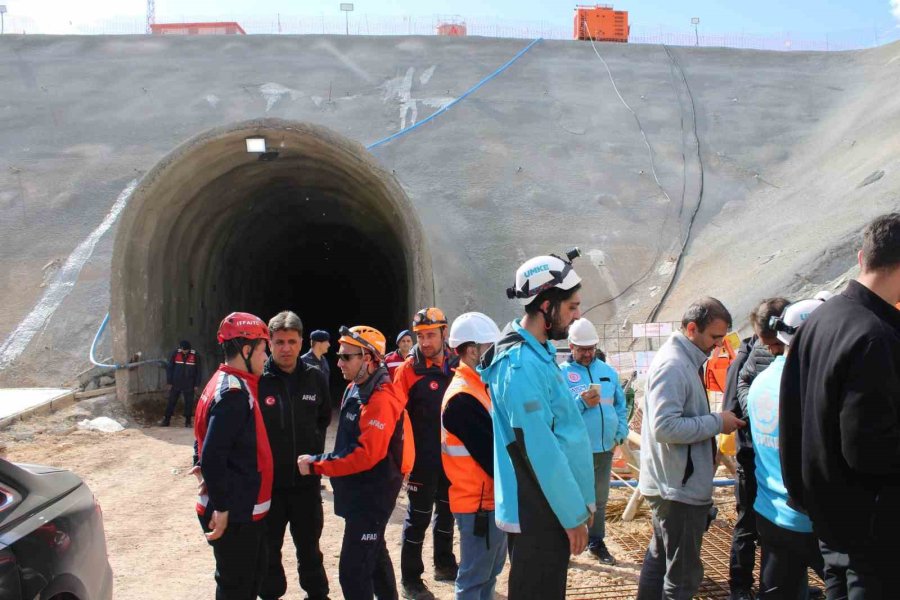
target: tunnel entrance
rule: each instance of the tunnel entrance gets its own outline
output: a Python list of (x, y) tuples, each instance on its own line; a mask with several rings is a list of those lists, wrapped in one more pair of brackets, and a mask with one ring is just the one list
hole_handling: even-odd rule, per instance
[[(111, 322), (115, 362), (168, 356), (181, 339), (189, 339), (203, 357), (206, 377), (220, 360), (214, 336), (219, 322), (227, 313), (237, 310), (251, 312), (267, 320), (282, 309), (295, 310), (305, 323), (304, 352), (312, 329), (326, 329), (335, 338), (339, 325), (369, 324), (382, 330), (391, 342), (398, 330), (405, 329), (415, 308), (433, 303), (431, 261), (414, 208), (395, 180), (360, 145), (324, 128), (273, 119), (237, 124), (203, 133), (176, 148), (143, 178), (122, 215), (115, 242), (111, 286)], [(164, 372), (154, 367), (118, 371), (116, 388), (132, 409), (156, 396), (165, 383)], [(268, 154), (247, 153), (246, 138), (265, 138)]]

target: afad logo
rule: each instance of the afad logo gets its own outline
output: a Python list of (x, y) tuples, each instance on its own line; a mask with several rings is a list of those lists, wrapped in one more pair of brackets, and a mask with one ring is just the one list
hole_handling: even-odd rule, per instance
[(439, 384), (435, 381), (431, 381), (433, 382), (430, 382), (429, 386), (432, 391), (437, 391), (439, 388)]
[(549, 264), (543, 264), (534, 267), (526, 271), (523, 275), (525, 278), (529, 278), (538, 273), (547, 271), (551, 270)]
[(267, 396), (264, 401), (266, 405), (270, 407), (275, 405), (276, 401), (276, 400), (274, 396)]
[(567, 376), (570, 382), (575, 383), (581, 381), (581, 375), (575, 372), (569, 372)]

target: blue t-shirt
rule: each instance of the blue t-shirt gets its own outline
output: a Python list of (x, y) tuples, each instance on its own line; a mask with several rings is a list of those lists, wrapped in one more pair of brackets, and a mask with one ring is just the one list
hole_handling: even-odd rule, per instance
[(779, 453), (779, 398), (781, 378), (785, 363), (784, 355), (776, 358), (771, 365), (755, 378), (750, 388), (747, 401), (750, 424), (753, 440), (758, 488), (754, 508), (756, 512), (776, 525), (795, 532), (808, 533), (812, 532), (812, 524), (807, 516), (789, 507), (787, 503), (788, 497), (782, 474)]

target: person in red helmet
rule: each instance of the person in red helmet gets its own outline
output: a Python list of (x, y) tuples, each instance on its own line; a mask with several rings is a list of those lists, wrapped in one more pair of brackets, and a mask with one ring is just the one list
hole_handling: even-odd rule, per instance
[(273, 472), (273, 461), (264, 423), (257, 400), (258, 381), (267, 357), (268, 327), (260, 318), (247, 313), (235, 312), (227, 316), (220, 324), (217, 337), (225, 358), (205, 387), (198, 402), (195, 421), (194, 467), (191, 471), (200, 481), (200, 494), (196, 507), (201, 526), (215, 556), (216, 600), (255, 600), (267, 568), (264, 519), (270, 507)]

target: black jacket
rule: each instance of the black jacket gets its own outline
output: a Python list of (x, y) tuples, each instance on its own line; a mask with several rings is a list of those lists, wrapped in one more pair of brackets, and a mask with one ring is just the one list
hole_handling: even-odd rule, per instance
[(416, 455), (411, 481), (422, 483), (442, 471), (441, 446), (441, 408), (444, 395), (453, 376), (453, 370), (458, 364), (458, 357), (445, 348), (443, 364), (439, 366), (427, 360), (416, 345), (404, 363), (394, 372), (394, 381), (407, 399), (406, 408), (413, 431)]
[(780, 390), (780, 430), (779, 441), (784, 481), (793, 505), (807, 511), (819, 538), (840, 550), (860, 545), (887, 544), (894, 548), (900, 532), (900, 312), (861, 284), (852, 280), (844, 291), (817, 309), (795, 335), (787, 357)]
[(281, 370), (270, 357), (265, 366), (263, 374), (259, 381), (259, 401), (273, 456), (274, 468), (273, 490), (282, 490), (301, 487), (318, 487), (320, 478), (313, 476), (301, 476), (297, 466), (297, 456), (304, 454), (318, 454), (324, 451), (326, 431), (332, 416), (329, 387), (321, 371), (298, 359), (296, 368), (290, 375)]
[[(747, 420), (746, 407), (746, 397), (742, 404), (739, 399), (740, 372), (746, 363), (757, 339), (756, 335), (744, 339), (727, 371), (723, 402), (723, 410), (731, 411), (739, 418)], [(753, 469), (754, 453), (748, 425), (748, 427), (737, 430), (736, 434), (737, 448), (737, 459), (740, 465)]]

